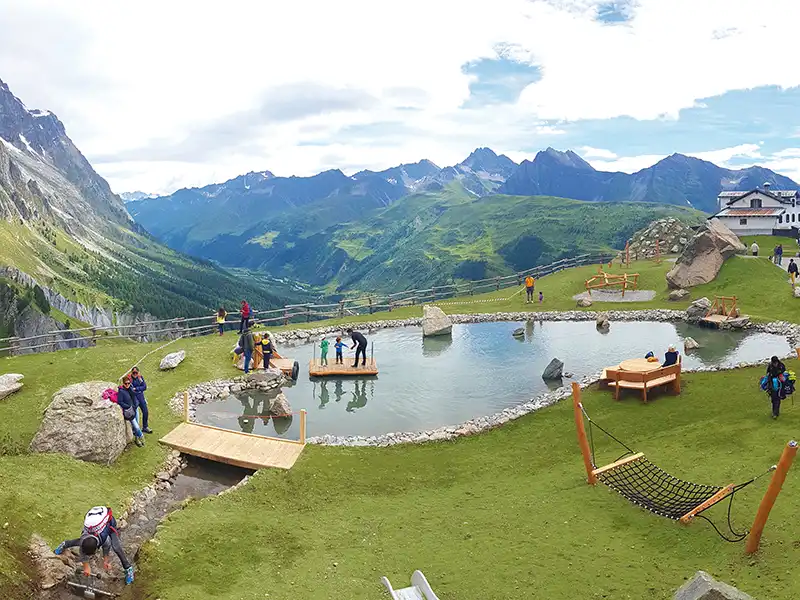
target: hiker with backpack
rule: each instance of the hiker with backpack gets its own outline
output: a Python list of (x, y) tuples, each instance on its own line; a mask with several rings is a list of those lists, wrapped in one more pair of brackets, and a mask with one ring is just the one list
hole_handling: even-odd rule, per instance
[(134, 436), (134, 440), (137, 446), (144, 446), (144, 442), (143, 433), (138, 423), (135, 394), (132, 388), (130, 375), (125, 375), (117, 391), (117, 403), (122, 410), (123, 416), (126, 421), (130, 422)]
[(98, 506), (90, 509), (85, 516), (83, 529), (79, 538), (64, 541), (58, 545), (54, 551), (55, 555), (61, 555), (67, 548), (80, 547), (80, 559), (83, 564), (83, 571), (86, 578), (92, 574), (89, 561), (99, 548), (103, 548), (103, 565), (106, 572), (111, 570), (110, 553), (112, 549), (119, 559), (125, 572), (125, 580), (128, 585), (134, 582), (134, 570), (127, 558), (122, 547), (117, 530), (117, 523), (110, 507)]

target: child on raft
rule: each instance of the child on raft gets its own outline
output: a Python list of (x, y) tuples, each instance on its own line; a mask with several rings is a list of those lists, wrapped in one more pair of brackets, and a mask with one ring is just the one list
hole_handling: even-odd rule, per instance
[(335, 364), (343, 364), (343, 349), (345, 345), (342, 341), (342, 337), (338, 336), (337, 335), (336, 340), (334, 345), (336, 353), (335, 358)]

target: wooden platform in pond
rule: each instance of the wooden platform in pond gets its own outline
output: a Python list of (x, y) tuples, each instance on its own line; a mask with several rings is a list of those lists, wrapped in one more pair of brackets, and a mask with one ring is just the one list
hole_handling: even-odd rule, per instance
[(720, 328), (721, 325), (729, 321), (733, 320), (733, 317), (729, 317), (725, 315), (719, 314), (712, 314), (705, 317), (700, 320), (701, 325), (708, 327), (715, 328)]
[(183, 423), (159, 440), (159, 442), (183, 453), (223, 463), (250, 469), (272, 468), (291, 469), (304, 449), (304, 444), (296, 441), (282, 440), (193, 423)]
[(344, 364), (335, 364), (334, 359), (328, 358), (328, 366), (319, 364), (319, 359), (309, 361), (309, 375), (313, 377), (344, 376), (373, 376), (378, 374), (377, 362), (373, 359), (367, 359), (365, 366), (352, 367), (352, 358), (345, 360)]

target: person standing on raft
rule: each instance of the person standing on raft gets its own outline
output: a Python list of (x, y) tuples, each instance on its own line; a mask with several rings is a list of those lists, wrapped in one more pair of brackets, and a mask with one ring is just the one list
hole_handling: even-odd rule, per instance
[(359, 332), (348, 328), (347, 332), (350, 336), (354, 344), (349, 348), (351, 349), (356, 348), (355, 360), (353, 366), (353, 368), (357, 367), (359, 355), (362, 355), (362, 366), (366, 366), (366, 356), (367, 340), (365, 336)]
[(111, 567), (109, 554), (112, 549), (118, 557), (125, 572), (126, 585), (134, 582), (134, 570), (127, 558), (122, 547), (117, 531), (117, 524), (110, 507), (98, 506), (90, 509), (85, 516), (83, 529), (79, 538), (64, 541), (55, 548), (54, 554), (61, 555), (67, 548), (80, 547), (80, 559), (83, 564), (83, 571), (85, 576), (89, 577), (91, 573), (89, 561), (99, 548), (103, 548), (103, 566), (106, 571), (110, 571)]

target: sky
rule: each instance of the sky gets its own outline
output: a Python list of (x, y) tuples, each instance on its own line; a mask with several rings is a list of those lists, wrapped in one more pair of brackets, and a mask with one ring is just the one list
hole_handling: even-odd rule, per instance
[(545, 148), (573, 149), (598, 169), (633, 172), (677, 151), (736, 168), (760, 163), (800, 182), (800, 64), (793, 49), (800, 16), (794, 0), (351, 0), (236, 1), (224, 3), (203, 1), (0, 0), (0, 77), (28, 107), (52, 110), (64, 123), (69, 135), (115, 192), (170, 193), (176, 189), (222, 181), (253, 170), (302, 176), (337, 168), (348, 174), (367, 168), (377, 170), (426, 158), (443, 167), (461, 162), (474, 148), (487, 146), (520, 162)]

